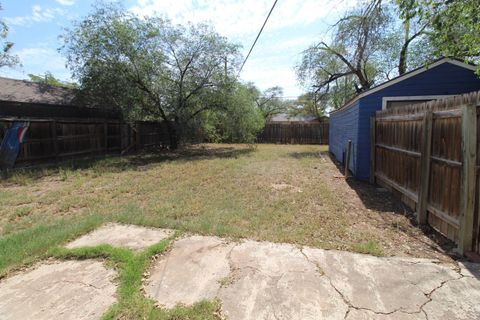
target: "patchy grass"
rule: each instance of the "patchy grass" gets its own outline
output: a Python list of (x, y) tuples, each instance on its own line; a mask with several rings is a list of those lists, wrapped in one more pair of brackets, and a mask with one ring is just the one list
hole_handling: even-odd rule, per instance
[(369, 254), (377, 256), (383, 256), (384, 254), (382, 248), (375, 241), (371, 240), (369, 240), (369, 241), (356, 244), (354, 248), (356, 249), (354, 250), (360, 253)]
[(32, 263), (47, 256), (50, 249), (62, 243), (75, 238), (94, 229), (100, 225), (102, 221), (101, 217), (97, 216), (88, 216), (80, 219), (74, 218), (68, 220), (62, 219), (53, 224), (49, 225), (40, 224), (30, 228), (0, 238), (0, 278), (6, 275), (9, 270), (18, 266)]
[[(13, 176), (4, 180), (0, 198), (3, 205), (0, 209), (1, 234), (6, 235), (40, 224), (53, 223), (62, 218), (98, 215), (107, 220), (174, 228), (199, 233), (235, 237), (244, 237), (281, 242), (291, 242), (326, 247), (337, 247), (332, 243), (346, 235), (344, 216), (331, 214), (344, 209), (326, 184), (317, 177), (323, 168), (318, 156), (326, 148), (318, 146), (285, 146), (261, 145), (254, 149), (247, 146), (210, 145), (186, 150), (175, 154), (150, 154), (123, 158), (115, 157), (94, 161), (89, 164), (68, 164), (57, 169), (15, 172)], [(26, 204), (29, 208), (28, 214), (22, 215), (14, 214), (17, 208)]]
[[(199, 145), (175, 152), (162, 152), (123, 157), (108, 157), (96, 160), (71, 162), (58, 167), (13, 171), (4, 173), (0, 185), (0, 277), (12, 268), (44, 258), (49, 249), (89, 231), (104, 222), (113, 221), (158, 227), (166, 227), (199, 234), (292, 243), (324, 248), (366, 252), (377, 254), (443, 258), (437, 245), (411, 223), (401, 206), (387, 194), (365, 184), (345, 181), (326, 153), (327, 146), (271, 145), (260, 145), (256, 148), (242, 145)], [(370, 241), (376, 244), (376, 249), (362, 244)]]
[(174, 236), (158, 243), (139, 253), (135, 253), (130, 250), (122, 248), (115, 248), (108, 245), (102, 245), (94, 247), (87, 247), (72, 249), (68, 249), (56, 247), (49, 251), (46, 255), (60, 259), (73, 259), (77, 260), (101, 258), (106, 260), (107, 264), (117, 269), (118, 275), (117, 303), (110, 308), (103, 317), (103, 319), (130, 319), (175, 320), (209, 320), (220, 319), (219, 315), (220, 305), (218, 301), (202, 301), (190, 307), (181, 306), (171, 309), (167, 309), (157, 308), (154, 301), (145, 297), (142, 290), (142, 284), (143, 276), (150, 264), (152, 257), (167, 250)]

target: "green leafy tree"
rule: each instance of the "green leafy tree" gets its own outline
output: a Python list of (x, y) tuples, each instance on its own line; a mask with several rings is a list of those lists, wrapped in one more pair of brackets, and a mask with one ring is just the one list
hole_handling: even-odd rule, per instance
[(426, 22), (428, 26), (429, 41), (436, 50), (436, 55), (451, 56), (474, 61), (478, 61), (480, 57), (480, 5), (478, 0), (446, 1), (436, 0), (411, 0), (401, 1), (397, 0), (400, 10), (402, 18), (414, 17)]
[(361, 4), (349, 12), (333, 26), (331, 39), (329, 43), (322, 41), (314, 44), (304, 51), (301, 62), (296, 66), (297, 77), (301, 85), (309, 92), (314, 87), (317, 93), (317, 101), (321, 102), (324, 109), (335, 109), (341, 106), (355, 95), (368, 89), (377, 84), (403, 74), (411, 69), (426, 63), (431, 57), (430, 43), (426, 41), (428, 25), (424, 20), (412, 15), (405, 15), (401, 21), (398, 16), (398, 9), (389, 3), (383, 3), (379, 0), (373, 0)]
[[(372, 87), (381, 71), (378, 67), (377, 61), (384, 44), (384, 39), (389, 32), (389, 27), (391, 20), (389, 12), (382, 7), (379, 1), (375, 1), (365, 6), (359, 7), (348, 13), (335, 24), (331, 42), (322, 41), (313, 45), (304, 51), (301, 62), (296, 66), (297, 76), (301, 84), (308, 89), (315, 85), (317, 93), (323, 98), (328, 98), (332, 89), (343, 82), (344, 78), (348, 79), (358, 93)], [(347, 94), (352, 94), (350, 89)], [(348, 100), (349, 96), (343, 99)], [(332, 102), (330, 107), (334, 107)]]
[(79, 83), (84, 94), (105, 105), (113, 105), (122, 109), (126, 118), (160, 119), (166, 121), (172, 149), (177, 148), (179, 140), (182, 136), (182, 129), (188, 126), (205, 111), (223, 107), (221, 104), (211, 103), (211, 97), (229, 83), (228, 79), (235, 73), (240, 57), (237, 45), (232, 44), (207, 25), (196, 25), (190, 24), (186, 26), (174, 25), (168, 20), (160, 18), (139, 18), (114, 4), (97, 6), (92, 14), (79, 22), (63, 36), (64, 44), (61, 50), (65, 53), (69, 66)]
[[(18, 56), (10, 54), (14, 44), (7, 40), (8, 32), (9, 31), (8, 27), (4, 21), (0, 19), (0, 67), (12, 67), (19, 64), (19, 60)], [(0, 10), (4, 9), (3, 8), (0, 2)]]
[(210, 141), (218, 142), (253, 143), (259, 133), (263, 128), (265, 124), (265, 120), (262, 111), (256, 106), (256, 96), (251, 89), (251, 85), (247, 85), (234, 81), (230, 87), (221, 97), (223, 108), (210, 111), (206, 114), (205, 125), (207, 135)]
[(28, 76), (32, 82), (58, 87), (68, 88), (73, 89), (77, 88), (79, 86), (77, 84), (72, 82), (62, 81), (56, 78), (52, 73), (47, 71), (44, 75), (42, 75), (28, 74)]

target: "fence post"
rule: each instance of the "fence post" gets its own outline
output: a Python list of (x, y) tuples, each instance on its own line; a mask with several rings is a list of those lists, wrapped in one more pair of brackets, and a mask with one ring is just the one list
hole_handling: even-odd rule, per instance
[(375, 184), (375, 180), (376, 152), (376, 118), (371, 116), (370, 121), (370, 129), (371, 137), (370, 141), (371, 145), (370, 160), (370, 178), (369, 180), (371, 184)]
[(475, 104), (469, 104), (462, 107), (462, 150), (463, 158), (461, 196), (461, 207), (458, 249), (461, 254), (472, 250), (473, 234), (473, 226), (475, 202), (475, 187), (476, 177), (475, 173), (477, 152), (476, 148), (477, 138), (477, 113)]
[(350, 160), (351, 154), (352, 144), (352, 140), (348, 140), (347, 150), (345, 164), (345, 178), (348, 178), (348, 173)]
[(135, 122), (135, 129), (136, 137), (135, 135), (136, 141), (137, 150), (138, 150), (142, 149), (141, 138), (141, 125), (139, 121)]
[(55, 160), (58, 160), (59, 152), (58, 144), (57, 131), (57, 122), (54, 120), (50, 122), (51, 128), (51, 133), (53, 146), (55, 158)]
[(104, 121), (104, 152), (107, 153), (108, 151), (108, 125), (107, 121)]
[(425, 113), (423, 123), (423, 130), (422, 141), (423, 139), (421, 154), (420, 188), (419, 188), (417, 208), (417, 220), (420, 225), (427, 224), (427, 215), (428, 199), (430, 184), (430, 171), (431, 159), (432, 137), (433, 118), (433, 114), (431, 110), (427, 110)]

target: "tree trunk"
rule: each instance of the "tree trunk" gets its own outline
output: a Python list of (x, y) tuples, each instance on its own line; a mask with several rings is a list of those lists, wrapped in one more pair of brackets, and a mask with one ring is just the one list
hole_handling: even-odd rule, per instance
[(401, 50), (399, 60), (398, 71), (399, 75), (403, 75), (406, 71), (407, 65), (407, 56), (408, 44), (404, 44)]
[(170, 141), (169, 146), (171, 150), (174, 150), (178, 148), (178, 134), (176, 126), (176, 124), (171, 121), (166, 120), (167, 129)]
[(407, 61), (408, 47), (411, 40), (409, 36), (410, 30), (410, 21), (407, 20), (404, 24), (404, 42), (401, 49), (399, 59), (398, 71), (399, 75), (403, 75), (406, 71), (407, 67)]

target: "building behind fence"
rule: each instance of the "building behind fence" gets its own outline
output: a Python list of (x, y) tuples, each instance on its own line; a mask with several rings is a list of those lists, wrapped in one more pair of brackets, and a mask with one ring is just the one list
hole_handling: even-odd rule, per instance
[(415, 210), (420, 223), (427, 223), (453, 241), (457, 242), (461, 253), (480, 254), (480, 237), (479, 198), (480, 184), (478, 171), (480, 163), (478, 153), (480, 142), (479, 114), (480, 104), (480, 92), (457, 97), (409, 106), (405, 106), (377, 112), (376, 117), (372, 118), (371, 133), (372, 144), (371, 155), (371, 180), (390, 189), (400, 196), (404, 202)]
[(169, 141), (165, 123), (159, 122), (143, 122), (125, 123), (118, 109), (102, 108), (90, 105), (78, 97), (78, 90), (58, 87), (22, 80), (11, 79), (0, 77), (0, 142), (13, 121), (24, 121), (29, 122), (26, 138), (22, 145), (16, 163), (18, 165), (48, 161), (62, 160), (77, 157), (114, 153), (156, 145), (167, 145)]

